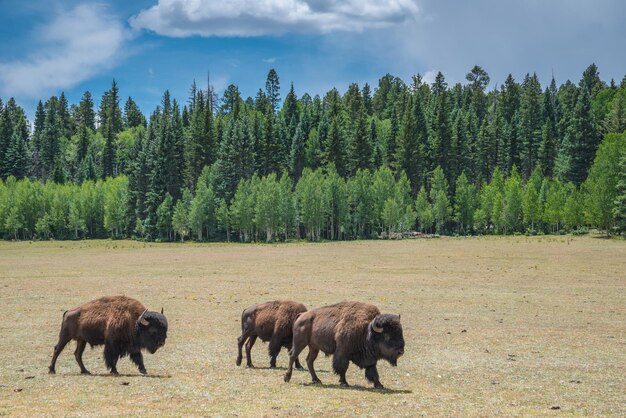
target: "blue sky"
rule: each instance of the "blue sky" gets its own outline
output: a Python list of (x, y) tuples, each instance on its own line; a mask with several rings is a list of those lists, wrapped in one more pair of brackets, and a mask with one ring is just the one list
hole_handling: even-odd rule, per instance
[(377, 84), (379, 77), (389, 72), (409, 81), (412, 74), (420, 73), (429, 81), (440, 69), (450, 83), (464, 80), (464, 76), (475, 63), (485, 68), (492, 78), (492, 86), (503, 81), (509, 72), (519, 81), (526, 72), (537, 72), (544, 86), (553, 72), (559, 84), (568, 79), (578, 81), (583, 70), (592, 62), (597, 63), (602, 79), (620, 81), (626, 72), (626, 24), (626, 2), (619, 0), (476, 0), (472, 2), (444, 0), (147, 0), (119, 1), (33, 0), (28, 2), (0, 0), (0, 96), (4, 100), (13, 95), (32, 117), (37, 101), (64, 91), (72, 104), (78, 102), (84, 90), (90, 90), (97, 102), (114, 77), (118, 82), (122, 97), (132, 96), (146, 114), (154, 109), (166, 88), (183, 103), (194, 78), (204, 88), (209, 70), (212, 83), (220, 93), (230, 83), (237, 84), (244, 97), (253, 96), (264, 83), (269, 68), (276, 68), (280, 77), (283, 98), (292, 81), (299, 96), (305, 92), (321, 94), (336, 86), (343, 93), (350, 82)]

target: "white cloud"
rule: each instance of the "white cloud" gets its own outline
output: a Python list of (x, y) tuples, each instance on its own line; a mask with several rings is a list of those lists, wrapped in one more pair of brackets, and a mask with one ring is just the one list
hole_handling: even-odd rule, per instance
[(120, 21), (113, 16), (109, 15), (104, 7), (97, 5), (80, 5), (73, 9), (54, 17), (52, 21), (36, 30), (35, 35), (39, 45), (23, 59), (11, 62), (0, 62), (0, 91), (5, 95), (35, 97), (40, 97), (42, 93), (71, 87), (97, 74), (114, 66), (122, 51), (123, 46), (129, 34)]
[(360, 32), (364, 30), (389, 26), (415, 17), (418, 11), (415, 0), (233, 0), (226, 2), (222, 0), (160, 0), (153, 7), (144, 10), (130, 19), (131, 26), (136, 29), (147, 29), (162, 35), (174, 37), (201, 36), (249, 36), (276, 35), (288, 32), (303, 33), (327, 33), (337, 31)]
[(438, 70), (430, 70), (428, 71), (427, 71), (423, 74), (422, 79), (423, 83), (428, 84), (433, 84), (435, 80), (437, 75), (440, 71)]

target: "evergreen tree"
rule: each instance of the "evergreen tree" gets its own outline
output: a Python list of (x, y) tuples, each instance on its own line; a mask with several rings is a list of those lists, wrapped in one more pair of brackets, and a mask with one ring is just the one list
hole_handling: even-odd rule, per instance
[(124, 106), (123, 121), (125, 126), (129, 128), (140, 126), (146, 126), (146, 120), (144, 116), (141, 112), (138, 106), (130, 96), (129, 96)]
[(572, 115), (571, 124), (568, 129), (564, 140), (565, 142), (560, 152), (564, 154), (561, 158), (566, 163), (562, 163), (562, 177), (572, 182), (577, 186), (581, 184), (587, 176), (590, 167), (598, 145), (598, 137), (594, 123), (591, 114), (591, 99), (589, 93), (586, 89), (582, 89), (579, 95)]
[(420, 98), (417, 95), (413, 98), (409, 98), (407, 108), (409, 109), (405, 112), (398, 136), (394, 161), (395, 168), (397, 173), (404, 172), (407, 176), (411, 184), (411, 188), (414, 195), (425, 180), (425, 171), (426, 165), (424, 157), (428, 140), (427, 132), (426, 119), (422, 107)]
[(274, 113), (277, 111), (280, 100), (280, 84), (278, 75), (276, 71), (272, 68), (268, 73), (266, 81), (266, 88), (265, 93), (269, 103), (272, 113)]
[(237, 185), (241, 179), (247, 179), (251, 177), (254, 171), (254, 158), (253, 141), (250, 134), (247, 116), (244, 116), (241, 121), (231, 120), (225, 133), (225, 137), (220, 146), (216, 168), (217, 183), (216, 188), (216, 193), (218, 197), (223, 198), (228, 202), (232, 199)]
[(103, 95), (100, 106), (99, 117), (100, 124), (99, 128), (105, 140), (105, 144), (102, 157), (103, 178), (117, 175), (116, 158), (116, 135), (122, 130), (123, 126), (122, 114), (119, 105), (119, 91), (116, 81), (113, 80), (111, 88)]
[(554, 166), (557, 154), (558, 138), (558, 133), (557, 129), (558, 125), (556, 109), (557, 109), (557, 92), (556, 83), (553, 77), (550, 87), (545, 90), (544, 95), (544, 122), (541, 131), (541, 144), (539, 148), (539, 163), (542, 169), (544, 176), (552, 177), (554, 172)]
[[(450, 157), (452, 138), (451, 124), (449, 120), (450, 114), (450, 109), (448, 100), (447, 85), (443, 75), (440, 71), (436, 77), (433, 87), (433, 99), (431, 123), (430, 137), (431, 147), (431, 161), (434, 166), (440, 166), (447, 177), (451, 171), (450, 166)], [(454, 179), (447, 178), (448, 183), (451, 183)]]
[(301, 175), (305, 165), (305, 159), (306, 133), (308, 129), (307, 124), (307, 117), (306, 113), (298, 125), (292, 140), (290, 156), (290, 172), (295, 185)]
[(532, 77), (527, 74), (522, 85), (522, 93), (520, 105), (520, 133), (522, 141), (521, 156), (521, 162), (522, 174), (524, 178), (528, 178), (539, 160), (539, 150), (541, 142), (541, 136), (542, 118), (543, 112), (541, 100), (541, 89), (536, 73)]

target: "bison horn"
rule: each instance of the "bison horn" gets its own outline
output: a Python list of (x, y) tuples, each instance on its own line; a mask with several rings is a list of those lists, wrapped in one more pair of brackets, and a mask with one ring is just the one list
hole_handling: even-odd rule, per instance
[(149, 324), (149, 323), (145, 318), (141, 318), (139, 322), (140, 322), (140, 324), (144, 326), (148, 326)]
[(377, 333), (382, 333), (383, 331), (383, 327), (379, 326), (376, 325), (375, 321), (373, 321), (372, 324), (372, 330)]
[(162, 315), (164, 312), (163, 308), (162, 306), (161, 313)]

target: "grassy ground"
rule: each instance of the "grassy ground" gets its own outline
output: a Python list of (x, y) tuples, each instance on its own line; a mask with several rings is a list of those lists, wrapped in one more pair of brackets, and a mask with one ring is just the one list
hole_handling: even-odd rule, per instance
[[(405, 416), (428, 415), (463, 416), (559, 415), (626, 416), (626, 242), (585, 237), (473, 238), (276, 245), (198, 244), (148, 244), (125, 241), (105, 241), (0, 243), (0, 415), (68, 415), (375, 416)], [(283, 383), (286, 351), (278, 357), (279, 370), (268, 370), (267, 345), (258, 342), (252, 351), (256, 369), (236, 368), (236, 338), (240, 332), (240, 313), (251, 303), (286, 297), (302, 302), (310, 308), (348, 299), (372, 302), (384, 312), (401, 313), (407, 349), (397, 368), (379, 362), (379, 373), (387, 391), (373, 391), (358, 368), (351, 364), (347, 377), (353, 387), (340, 389), (328, 358), (319, 357), (316, 363), (323, 386), (311, 386), (308, 372), (295, 371), (291, 383)], [(95, 376), (81, 376), (73, 355), (74, 343), (69, 344), (57, 362), (57, 375), (46, 374), (64, 310), (94, 298), (112, 294), (125, 294), (139, 299), (154, 311), (163, 307), (171, 327), (166, 345), (154, 355), (144, 356), (149, 375), (142, 378), (127, 358), (118, 363), (121, 377), (106, 376), (101, 347), (85, 351), (85, 365)]]

